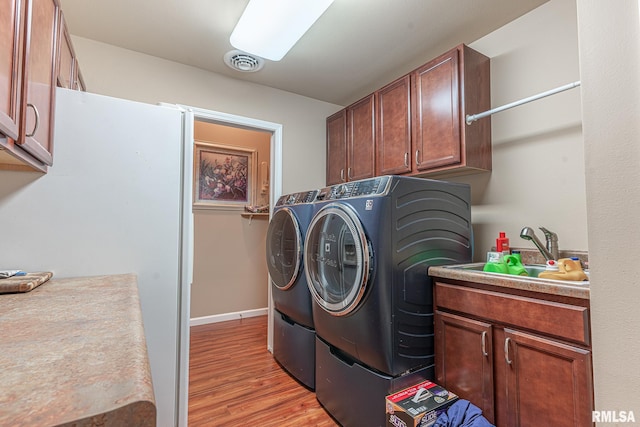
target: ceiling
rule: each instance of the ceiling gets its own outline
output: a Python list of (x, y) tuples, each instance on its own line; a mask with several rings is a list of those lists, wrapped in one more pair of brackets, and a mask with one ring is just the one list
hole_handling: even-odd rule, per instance
[(245, 73), (233, 70), (223, 63), (224, 54), (233, 49), (229, 42), (229, 37), (248, 0), (59, 0), (71, 34), (188, 65), (220, 74), (340, 105), (347, 105), (370, 93), (460, 43), (471, 43), (549, 0), (336, 0), (314, 25), (280, 62), (266, 61), (262, 70), (254, 73)]

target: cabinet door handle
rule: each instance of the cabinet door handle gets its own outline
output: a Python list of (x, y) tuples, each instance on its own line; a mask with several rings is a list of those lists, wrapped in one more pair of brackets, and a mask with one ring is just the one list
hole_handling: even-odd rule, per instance
[(405, 152), (404, 157), (404, 166), (407, 167), (409, 166), (408, 162), (409, 154), (408, 152)]
[(419, 159), (419, 155), (420, 151), (418, 150), (416, 150), (415, 155), (415, 159), (416, 165), (419, 165), (420, 164)]
[(505, 359), (506, 363), (510, 365), (512, 364), (512, 360), (509, 357), (509, 343), (511, 340), (510, 338), (506, 338), (505, 340), (504, 347)]
[(482, 340), (482, 352), (483, 356), (488, 356), (488, 354), (486, 350), (486, 343), (487, 331), (483, 331), (482, 334), (481, 338)]
[(351, 168), (349, 167), (348, 169), (347, 176), (349, 180), (352, 180), (351, 172)]
[(343, 183), (345, 181), (344, 176), (344, 169), (341, 169), (340, 175), (340, 179)]
[(32, 132), (27, 134), (26, 133), (26, 137), (33, 137), (35, 134), (39, 126), (39, 113), (37, 107), (33, 104), (29, 103), (28, 102), (27, 107), (31, 107), (34, 111), (35, 115), (35, 124)]

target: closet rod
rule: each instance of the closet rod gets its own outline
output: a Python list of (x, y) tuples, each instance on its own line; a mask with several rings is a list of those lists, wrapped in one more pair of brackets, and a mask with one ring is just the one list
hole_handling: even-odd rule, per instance
[(572, 83), (544, 92), (511, 103), (480, 113), (466, 116), (466, 121), (467, 125), (471, 124), (475, 121), (480, 119), (505, 110), (536, 100), (561, 92), (580, 86), (581, 82), (577, 81)]

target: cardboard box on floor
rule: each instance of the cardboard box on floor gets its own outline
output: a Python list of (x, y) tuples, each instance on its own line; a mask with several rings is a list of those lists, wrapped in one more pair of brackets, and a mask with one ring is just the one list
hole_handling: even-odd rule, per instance
[(458, 396), (448, 391), (442, 387), (430, 381), (425, 381), (390, 395), (386, 397), (386, 427), (426, 427), (431, 426), (442, 412), (446, 411), (447, 407), (457, 400)]

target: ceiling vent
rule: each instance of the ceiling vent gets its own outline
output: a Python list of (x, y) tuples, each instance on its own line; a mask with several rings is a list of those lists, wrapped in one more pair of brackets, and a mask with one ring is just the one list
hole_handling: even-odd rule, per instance
[(256, 72), (260, 70), (264, 65), (264, 61), (262, 58), (251, 55), (239, 50), (232, 50), (234, 51), (227, 52), (224, 56), (224, 62), (231, 68), (238, 71), (243, 72)]

